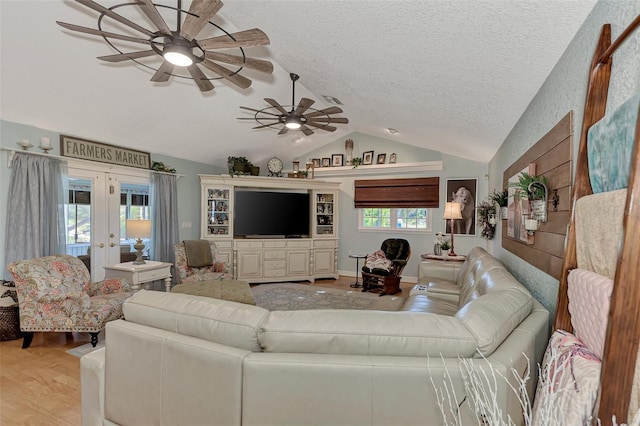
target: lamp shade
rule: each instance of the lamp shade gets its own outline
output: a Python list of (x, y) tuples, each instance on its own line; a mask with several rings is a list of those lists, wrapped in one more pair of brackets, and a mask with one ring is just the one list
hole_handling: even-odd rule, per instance
[(151, 235), (151, 220), (139, 219), (135, 220), (126, 220), (126, 232), (127, 238), (136, 238), (140, 239), (145, 238), (149, 238)]
[(455, 202), (446, 202), (443, 217), (443, 219), (462, 219), (461, 208), (461, 203)]

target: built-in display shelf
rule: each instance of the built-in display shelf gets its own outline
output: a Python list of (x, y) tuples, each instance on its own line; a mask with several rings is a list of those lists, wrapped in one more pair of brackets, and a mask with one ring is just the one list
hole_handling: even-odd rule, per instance
[[(235, 279), (245, 280), (251, 283), (313, 280), (321, 278), (338, 278), (337, 267), (338, 239), (338, 204), (339, 182), (327, 182), (315, 179), (297, 179), (248, 176), (235, 177), (230, 175), (199, 175), (201, 182), (201, 237), (215, 242), (220, 258), (226, 261)], [(309, 196), (309, 235), (302, 238), (287, 238), (251, 236), (252, 238), (234, 238), (234, 216), (236, 190), (251, 190), (306, 192)], [(256, 210), (255, 215), (262, 214)]]
[(443, 161), (430, 161), (428, 162), (398, 163), (394, 164), (383, 164), (361, 165), (356, 168), (352, 166), (326, 167), (315, 168), (314, 171), (315, 176), (326, 177), (342, 176), (347, 175), (365, 175), (388, 174), (397, 174), (430, 171), (438, 171), (443, 169)]

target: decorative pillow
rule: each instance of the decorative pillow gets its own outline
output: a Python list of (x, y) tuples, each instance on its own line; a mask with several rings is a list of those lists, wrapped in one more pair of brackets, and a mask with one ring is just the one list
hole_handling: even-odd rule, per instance
[(540, 375), (535, 398), (532, 417), (532, 426), (538, 426), (555, 424), (572, 425), (581, 425), (590, 424), (589, 420), (591, 416), (598, 392), (600, 375), (601, 363), (600, 359), (573, 335), (563, 330), (555, 330), (551, 337), (540, 370)]

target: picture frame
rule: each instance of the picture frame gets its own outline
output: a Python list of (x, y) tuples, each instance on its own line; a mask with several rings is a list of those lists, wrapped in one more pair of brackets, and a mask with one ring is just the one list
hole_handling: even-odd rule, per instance
[[(476, 236), (476, 207), (478, 178), (460, 178), (458, 179), (447, 179), (445, 186), (445, 196), (444, 198), (446, 202), (459, 202), (463, 204), (462, 211), (463, 219), (458, 219), (453, 221), (453, 234), (464, 236)], [(451, 220), (446, 220), (445, 233), (451, 235)]]
[(83, 139), (72, 136), (60, 134), (60, 148), (61, 156), (66, 157), (99, 162), (144, 169), (151, 169), (152, 164), (151, 161), (150, 153), (119, 146)]
[(397, 154), (395, 153), (391, 153), (389, 159), (389, 164), (395, 164), (397, 160)]
[(322, 167), (321, 166), (321, 159), (319, 158), (312, 158), (313, 167), (316, 168)]
[(321, 166), (324, 167), (330, 167), (331, 165), (331, 158), (322, 158), (322, 162)]
[(338, 167), (343, 166), (344, 160), (344, 154), (333, 154), (331, 158), (331, 166), (334, 167)]
[(374, 151), (367, 151), (363, 153), (362, 159), (363, 158), (362, 164), (365, 165), (370, 165), (372, 164)]
[(376, 164), (385, 164), (386, 160), (386, 153), (382, 153), (377, 155), (377, 159)]

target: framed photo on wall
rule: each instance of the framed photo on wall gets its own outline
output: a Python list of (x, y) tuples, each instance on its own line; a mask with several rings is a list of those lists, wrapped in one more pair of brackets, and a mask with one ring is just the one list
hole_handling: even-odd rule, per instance
[(329, 158), (322, 158), (322, 167), (330, 167), (331, 165), (331, 159)]
[(333, 154), (331, 158), (332, 158), (332, 163), (330, 164), (334, 167), (344, 166), (343, 165), (344, 154)]
[(374, 151), (365, 151), (367, 152), (363, 152), (363, 160), (362, 164), (365, 165), (370, 165), (372, 164)]
[[(461, 235), (476, 236), (476, 210), (477, 188), (477, 178), (462, 178), (460, 179), (447, 179), (445, 189), (445, 200), (448, 202), (459, 202), (462, 206), (461, 212), (463, 219), (453, 220), (453, 235)], [(446, 220), (446, 234), (451, 234), (451, 220)]]
[(313, 158), (312, 160), (313, 166), (314, 168), (318, 168), (321, 167), (321, 159), (319, 158)]
[(389, 164), (395, 164), (397, 160), (397, 154), (395, 153), (391, 153), (389, 159)]
[(385, 164), (386, 158), (386, 153), (382, 153), (384, 154), (379, 154), (377, 155), (377, 159), (376, 164)]

